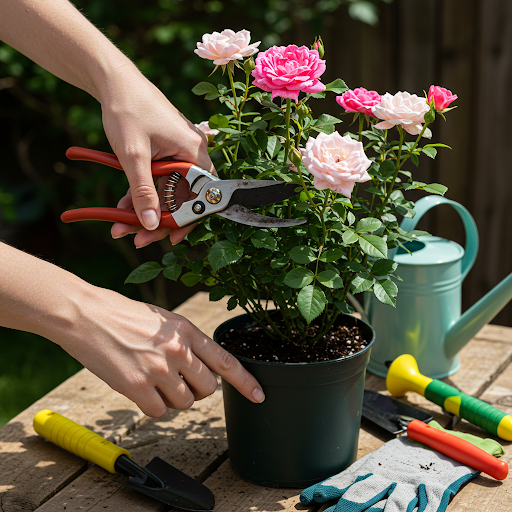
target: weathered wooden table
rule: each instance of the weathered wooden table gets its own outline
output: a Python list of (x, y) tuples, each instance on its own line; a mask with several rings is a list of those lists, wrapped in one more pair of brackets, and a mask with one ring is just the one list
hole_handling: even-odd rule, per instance
[[(220, 388), (211, 396), (197, 403), (187, 411), (170, 410), (165, 417), (157, 420), (146, 418), (132, 402), (112, 390), (85, 368), (45, 396), (0, 429), (0, 512), (110, 511), (121, 512), (167, 512), (176, 510), (115, 483), (111, 474), (68, 453), (36, 435), (32, 427), (33, 416), (41, 409), (48, 408), (90, 428), (106, 438), (130, 450), (134, 459), (144, 465), (157, 455), (207, 485), (216, 496), (215, 512), (273, 512), (305, 510), (315, 512), (322, 510), (322, 506), (308, 507), (299, 504), (299, 489), (271, 489), (250, 484), (237, 477), (231, 469), (228, 458), (222, 398)], [(512, 415), (512, 328), (487, 325), (461, 352), (462, 369), (446, 381), (465, 392), (482, 398)], [(499, 482), (482, 475), (467, 484), (455, 497), (448, 507), (449, 511), (498, 511), (511, 510), (512, 478)], [(223, 302), (209, 303), (207, 293), (199, 293), (175, 309), (211, 336), (216, 325), (241, 311), (228, 312)], [(389, 437), (363, 419), (359, 443), (359, 457), (380, 447)], [(439, 408), (418, 395), (409, 392), (407, 400), (415, 405), (430, 411), (441, 424), (447, 425), (450, 420)], [(366, 388), (387, 393), (383, 379), (367, 374)], [(486, 433), (462, 420), (455, 428), (485, 437)], [(505, 448), (504, 460), (511, 464), (512, 450), (509, 443), (501, 441)]]

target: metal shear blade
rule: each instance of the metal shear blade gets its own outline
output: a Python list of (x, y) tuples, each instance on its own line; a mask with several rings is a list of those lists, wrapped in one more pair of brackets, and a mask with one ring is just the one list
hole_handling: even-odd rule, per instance
[(304, 224), (306, 219), (282, 219), (258, 214), (248, 209), (243, 205), (257, 206), (277, 203), (295, 196), (297, 185), (267, 180), (218, 180), (203, 185), (197, 197), (193, 200), (182, 204), (180, 211), (174, 214), (176, 221), (184, 224), (194, 222), (199, 218), (215, 213), (220, 216), (243, 224), (258, 227), (289, 227)]
[(304, 219), (283, 219), (261, 215), (250, 210), (239, 204), (235, 204), (216, 214), (222, 217), (242, 224), (256, 227), (267, 228), (291, 227), (303, 224), (307, 221)]

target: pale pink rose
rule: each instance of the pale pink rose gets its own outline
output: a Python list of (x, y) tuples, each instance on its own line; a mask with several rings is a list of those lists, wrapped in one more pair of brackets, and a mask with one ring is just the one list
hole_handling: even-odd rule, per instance
[(330, 134), (320, 133), (316, 139), (310, 136), (305, 147), (300, 150), (303, 158), (303, 162), (306, 168), (314, 177), (314, 185), (318, 190), (329, 189), (350, 197), (355, 183), (368, 182), (371, 178), (367, 171), (371, 164), (364, 152), (362, 143), (353, 139), (348, 135), (342, 137), (337, 131)]
[(210, 135), (214, 136), (218, 134), (220, 130), (213, 129), (209, 127), (209, 125), (208, 121), (204, 121), (198, 124), (193, 125), (206, 135)]
[(434, 106), (435, 110), (440, 111), (444, 111), (448, 106), (459, 97), (457, 95), (453, 95), (451, 91), (439, 86), (431, 85), (429, 90), (428, 97), (428, 102), (430, 106), (434, 100)]
[(372, 107), (372, 112), (376, 118), (384, 120), (374, 126), (379, 129), (389, 129), (400, 124), (409, 134), (418, 135), (422, 131), (424, 120), (424, 115), (430, 110), (426, 98), (405, 92), (397, 92), (394, 96), (388, 93), (382, 96), (380, 104), (376, 105)]
[(379, 93), (375, 91), (369, 91), (361, 87), (353, 90), (349, 90), (336, 98), (337, 103), (341, 106), (348, 112), (355, 112), (367, 114), (375, 117), (371, 110), (372, 107), (380, 103), (381, 97)]
[(224, 65), (231, 61), (240, 60), (256, 53), (260, 42), (250, 44), (250, 31), (244, 30), (235, 33), (233, 30), (227, 29), (219, 33), (214, 31), (212, 34), (204, 34), (202, 38), (202, 43), (197, 43), (197, 49), (193, 51), (202, 58), (212, 60), (215, 65)]
[(259, 53), (255, 61), (256, 66), (252, 73), (254, 79), (253, 84), (266, 92), (272, 92), (272, 100), (275, 96), (297, 100), (299, 92), (314, 93), (324, 91), (326, 86), (318, 80), (325, 70), (325, 61), (320, 59), (318, 50), (311, 50), (304, 46), (300, 47), (290, 45), (281, 47), (274, 46), (264, 52)]

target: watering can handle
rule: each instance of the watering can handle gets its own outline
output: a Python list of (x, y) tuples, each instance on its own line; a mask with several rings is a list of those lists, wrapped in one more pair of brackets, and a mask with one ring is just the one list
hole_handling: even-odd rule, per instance
[(457, 212), (461, 218), (465, 229), (466, 240), (465, 245), (465, 254), (462, 260), (462, 279), (464, 279), (471, 269), (475, 261), (478, 252), (479, 240), (478, 232), (475, 221), (467, 209), (459, 203), (440, 196), (426, 196), (417, 201), (414, 208), (416, 215), (412, 218), (404, 218), (400, 226), (404, 231), (410, 231), (414, 230), (418, 222), (427, 211), (436, 206), (442, 204), (447, 204), (453, 207)]

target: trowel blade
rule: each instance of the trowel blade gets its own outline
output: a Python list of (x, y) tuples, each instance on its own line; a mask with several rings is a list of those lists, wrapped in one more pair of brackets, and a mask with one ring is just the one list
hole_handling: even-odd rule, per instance
[(154, 498), (171, 506), (192, 512), (211, 512), (215, 504), (215, 499), (211, 491), (205, 486), (196, 480), (156, 456), (144, 468), (153, 478), (148, 478), (144, 483), (137, 477), (124, 481), (116, 480), (124, 485)]
[(397, 435), (407, 430), (407, 426), (399, 424), (399, 417), (404, 416), (420, 420), (426, 423), (432, 420), (432, 416), (418, 409), (393, 398), (370, 390), (364, 390), (363, 407), (362, 416), (388, 431), (393, 435)]

